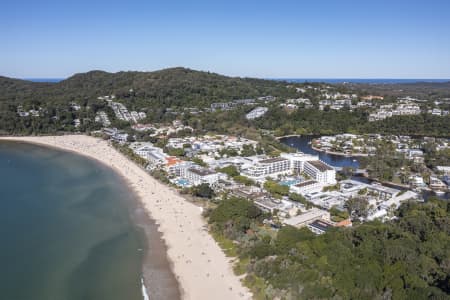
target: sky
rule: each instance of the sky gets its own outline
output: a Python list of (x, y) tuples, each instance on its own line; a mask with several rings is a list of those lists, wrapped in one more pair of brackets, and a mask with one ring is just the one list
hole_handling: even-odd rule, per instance
[(178, 66), (214, 72), (232, 76), (274, 78), (450, 78), (450, 1), (446, 0), (367, 0), (295, 0), (228, 0), (224, 1), (206, 0), (186, 0), (144, 1), (130, 0), (114, 1), (81, 0), (75, 1), (16, 0), (2, 2), (0, 10), (0, 75), (19, 78), (64, 78), (76, 73), (97, 70), (113, 72), (130, 70), (149, 71)]

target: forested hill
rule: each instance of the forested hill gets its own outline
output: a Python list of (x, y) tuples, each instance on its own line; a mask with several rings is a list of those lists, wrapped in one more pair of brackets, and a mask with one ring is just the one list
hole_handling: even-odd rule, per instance
[(51, 89), (53, 84), (50, 83), (34, 82), (0, 76), (0, 101), (9, 100), (14, 100), (20, 98), (20, 97), (29, 99), (33, 93), (43, 93), (47, 90)]
[(250, 97), (258, 97), (272, 94), (283, 95), (287, 94), (286, 83), (268, 80), (230, 77), (208, 72), (196, 71), (184, 68), (173, 68), (152, 72), (126, 72), (110, 73), (102, 71), (94, 71), (77, 74), (63, 81), (56, 83), (40, 83), (0, 77), (0, 101), (12, 101), (19, 102), (33, 100), (39, 102), (63, 102), (114, 94), (120, 97), (133, 97), (137, 99), (152, 101), (167, 106), (180, 106), (189, 105), (196, 106), (209, 105), (210, 103)]

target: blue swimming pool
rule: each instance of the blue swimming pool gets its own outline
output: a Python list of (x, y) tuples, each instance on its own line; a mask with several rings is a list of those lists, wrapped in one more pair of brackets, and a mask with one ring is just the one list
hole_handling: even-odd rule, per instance
[(190, 186), (190, 182), (188, 180), (180, 178), (181, 179), (177, 179), (176, 182), (177, 185), (185, 187), (186, 186)]
[(289, 186), (291, 186), (299, 183), (302, 181), (295, 179), (291, 180), (285, 180), (280, 182), (280, 185)]

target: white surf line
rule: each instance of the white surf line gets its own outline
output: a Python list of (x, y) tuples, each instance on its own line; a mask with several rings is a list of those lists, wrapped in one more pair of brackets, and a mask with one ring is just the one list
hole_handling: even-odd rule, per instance
[(141, 281), (142, 289), (143, 300), (150, 300), (150, 299), (145, 286), (143, 277), (141, 277)]

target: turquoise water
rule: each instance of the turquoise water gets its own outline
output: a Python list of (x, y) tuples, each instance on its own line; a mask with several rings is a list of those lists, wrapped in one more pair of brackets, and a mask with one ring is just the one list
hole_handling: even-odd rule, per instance
[(183, 187), (191, 185), (190, 184), (190, 182), (188, 180), (180, 178), (180, 179), (177, 180), (177, 183), (178, 185)]
[(289, 79), (275, 79), (278, 80), (282, 80), (295, 83), (316, 82), (321, 82), (333, 84), (348, 83), (373, 84), (400, 84), (421, 83), (425, 82), (428, 83), (442, 83), (449, 82), (450, 79), (401, 79), (379, 78), (366, 79), (360, 78), (291, 78)]
[(280, 185), (290, 186), (300, 183), (300, 180), (284, 180), (286, 181), (282, 181), (281, 180)]
[(144, 241), (143, 234), (131, 221), (129, 204), (133, 197), (118, 176), (105, 167), (88, 159), (72, 154), (26, 144), (17, 144), (0, 142), (0, 236), (1, 240), (0, 255), (0, 299), (22, 300), (55, 300), (142, 299), (141, 288), (142, 250)]

